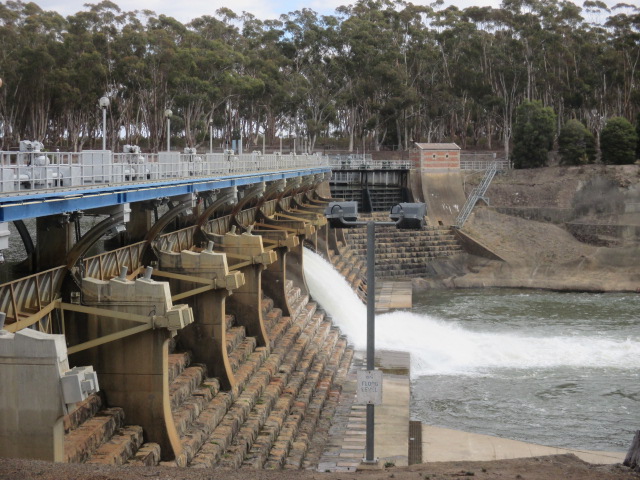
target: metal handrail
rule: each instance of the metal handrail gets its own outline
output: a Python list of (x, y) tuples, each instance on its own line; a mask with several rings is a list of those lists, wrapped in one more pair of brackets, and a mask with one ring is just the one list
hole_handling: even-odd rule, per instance
[(497, 162), (493, 162), (488, 167), (482, 180), (479, 185), (474, 188), (462, 209), (456, 220), (455, 227), (460, 229), (464, 224), (471, 213), (478, 200), (484, 196), (489, 186), (497, 171)]
[(332, 170), (351, 170), (355, 169), (390, 170), (394, 170), (401, 169), (406, 170), (411, 168), (411, 162), (406, 160), (373, 160), (370, 155), (341, 155), (329, 157), (329, 165)]
[(7, 194), (32, 193), (36, 191), (93, 186), (104, 186), (188, 178), (230, 176), (240, 174), (262, 173), (318, 167), (329, 167), (328, 157), (320, 155), (288, 155), (270, 154), (264, 155), (260, 152), (238, 155), (230, 153), (183, 154), (176, 152), (163, 152), (155, 154), (131, 153), (115, 153), (99, 150), (75, 153), (59, 152), (0, 152), (0, 197)]

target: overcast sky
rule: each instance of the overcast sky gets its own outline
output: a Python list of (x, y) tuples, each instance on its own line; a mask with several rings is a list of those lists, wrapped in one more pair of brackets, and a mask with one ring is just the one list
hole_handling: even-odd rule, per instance
[[(261, 19), (276, 19), (282, 14), (305, 8), (310, 8), (322, 15), (333, 14), (336, 6), (354, 4), (356, 0), (208, 0), (130, 0), (126, 1), (118, 0), (112, 0), (124, 11), (142, 10), (146, 9), (154, 11), (158, 14), (164, 14), (175, 18), (184, 24), (195, 18), (205, 15), (215, 15), (216, 10), (222, 7), (226, 7), (239, 14), (245, 11), (252, 14)], [(84, 3), (99, 3), (99, 1), (75, 0), (34, 0), (44, 10), (55, 10), (65, 17), (85, 9)], [(461, 8), (473, 5), (488, 5), (496, 7), (500, 5), (500, 0), (457, 0), (453, 2), (445, 0), (445, 4), (452, 3)], [(413, 4), (430, 4), (433, 0), (413, 0)]]

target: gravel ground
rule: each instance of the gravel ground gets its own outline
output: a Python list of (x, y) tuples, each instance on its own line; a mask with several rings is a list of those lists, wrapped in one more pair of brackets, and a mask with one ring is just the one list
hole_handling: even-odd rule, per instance
[(640, 474), (620, 465), (608, 466), (596, 466), (588, 464), (571, 455), (556, 456), (484, 462), (441, 462), (401, 468), (394, 467), (375, 471), (368, 471), (353, 473), (320, 473), (308, 471), (287, 470), (279, 471), (263, 471), (245, 470), (237, 471), (186, 469), (161, 467), (117, 467), (94, 465), (55, 464), (46, 462), (8, 459), (0, 459), (0, 480), (195, 480), (347, 480), (351, 479), (372, 480), (441, 480), (464, 477), (483, 479), (564, 480), (640, 480)]

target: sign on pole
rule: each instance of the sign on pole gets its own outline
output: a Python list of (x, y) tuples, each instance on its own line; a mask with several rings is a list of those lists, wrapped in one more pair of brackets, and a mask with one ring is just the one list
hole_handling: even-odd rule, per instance
[(357, 395), (356, 404), (361, 404), (382, 405), (382, 388), (383, 378), (382, 371), (378, 370), (357, 370), (357, 386), (356, 393)]

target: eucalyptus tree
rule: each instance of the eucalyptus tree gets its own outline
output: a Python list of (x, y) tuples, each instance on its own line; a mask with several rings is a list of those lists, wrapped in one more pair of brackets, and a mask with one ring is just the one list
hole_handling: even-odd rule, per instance
[(243, 17), (242, 33), (244, 58), (242, 73), (251, 82), (252, 88), (245, 89), (244, 96), (250, 120), (251, 132), (251, 139), (256, 145), (259, 135), (265, 135), (271, 145), (275, 140), (277, 135), (282, 133), (282, 125), (291, 117), (289, 101), (291, 93), (289, 59), (286, 53), (287, 47), (284, 38), (284, 27), (282, 19), (262, 21), (249, 14), (245, 13)]
[[(68, 29), (64, 36), (64, 45), (65, 57), (61, 67), (58, 85), (61, 91), (59, 102), (62, 123), (67, 133), (69, 142), (74, 151), (81, 149), (87, 141), (92, 142), (106, 134), (102, 129), (101, 112), (97, 100), (104, 95), (114, 100), (118, 85), (117, 66), (121, 60), (114, 47), (120, 35), (120, 29), (125, 17), (117, 5), (105, 0), (98, 4), (90, 5), (89, 9), (68, 17)], [(114, 135), (106, 135), (112, 148), (116, 147), (118, 127), (120, 124), (117, 113), (108, 115), (109, 129)], [(113, 112), (118, 112), (118, 103), (112, 100), (109, 109)]]
[(337, 70), (346, 80), (340, 99), (351, 150), (354, 146), (354, 139), (356, 132), (363, 136), (369, 132), (374, 144), (374, 148), (378, 149), (384, 144), (406, 144), (404, 120), (411, 105), (417, 103), (416, 89), (410, 75), (408, 51), (407, 30), (412, 20), (402, 15), (404, 3), (385, 0), (361, 0), (354, 5), (337, 9), (341, 23), (339, 37)]
[(336, 100), (346, 87), (339, 77), (335, 45), (338, 21), (334, 16), (320, 17), (311, 10), (306, 8), (281, 16), (284, 29), (283, 46), (290, 70), (289, 75), (291, 91), (289, 102), (291, 118), (300, 128), (299, 134), (308, 140), (308, 150), (312, 152), (321, 133), (328, 131), (330, 123), (336, 120)]
[(640, 93), (638, 93), (638, 77), (640, 73), (640, 10), (637, 6), (621, 3), (612, 8), (618, 12), (607, 20), (606, 25), (611, 31), (611, 40), (612, 46), (615, 50), (617, 59), (615, 69), (611, 71), (612, 79), (611, 89), (615, 95), (611, 100), (615, 108), (614, 113), (631, 119), (640, 108)]
[(10, 1), (0, 5), (0, 38), (2, 45), (0, 56), (0, 68), (4, 84), (0, 91), (0, 122), (2, 126), (2, 139), (3, 147), (14, 145), (19, 139), (28, 138), (46, 142), (53, 116), (54, 90), (59, 71), (58, 60), (61, 55), (60, 40), (66, 26), (65, 19), (56, 13), (44, 11), (34, 3), (24, 3), (20, 1)]

